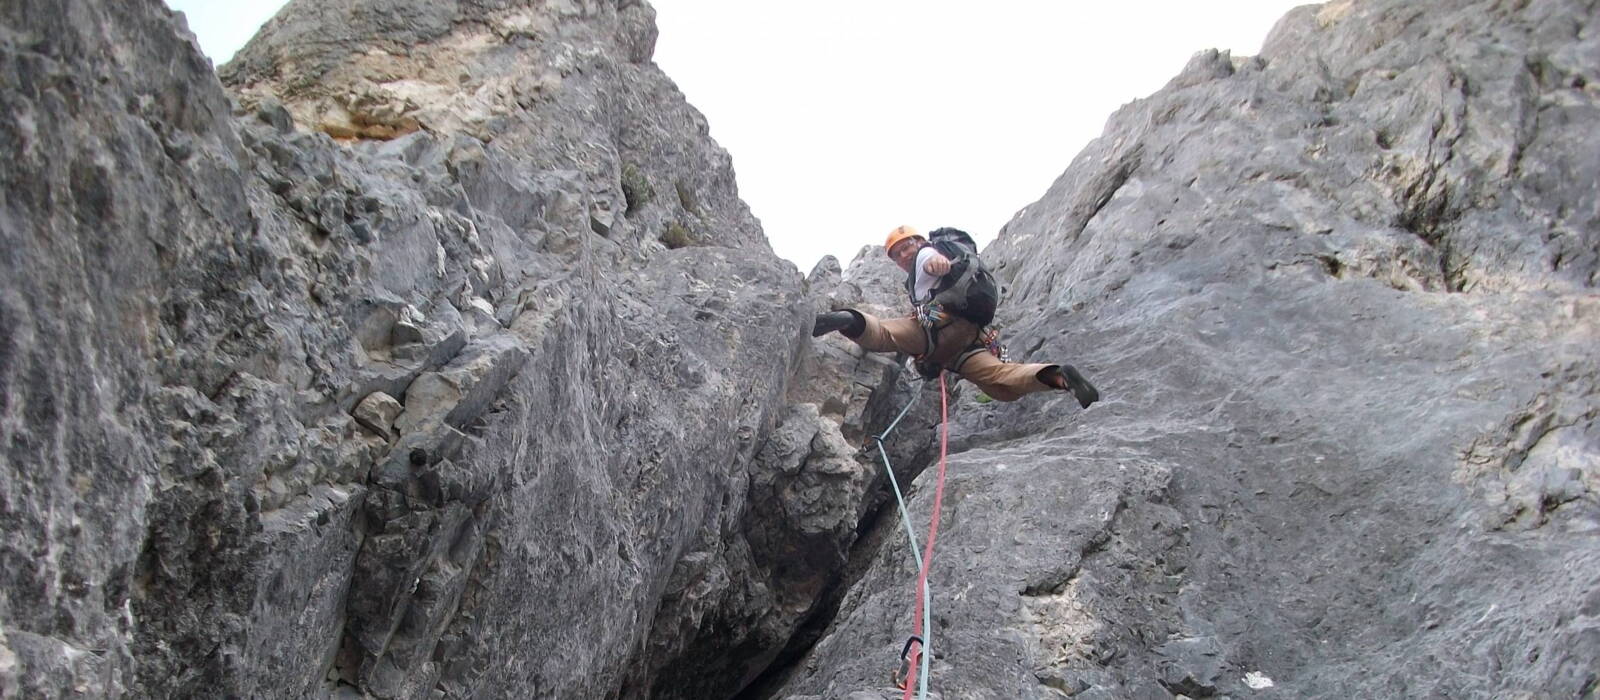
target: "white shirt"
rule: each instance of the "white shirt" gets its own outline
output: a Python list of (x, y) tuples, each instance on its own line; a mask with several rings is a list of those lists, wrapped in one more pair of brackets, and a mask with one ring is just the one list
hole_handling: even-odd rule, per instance
[(936, 257), (943, 257), (934, 246), (929, 245), (920, 249), (915, 260), (916, 280), (914, 287), (913, 302), (919, 304), (927, 301), (931, 295), (931, 292), (943, 276), (929, 274), (926, 270), (927, 263)]

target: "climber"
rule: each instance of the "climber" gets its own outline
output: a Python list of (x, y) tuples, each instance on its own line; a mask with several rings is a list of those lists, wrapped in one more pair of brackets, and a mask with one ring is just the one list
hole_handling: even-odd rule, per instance
[(1099, 399), (1098, 391), (1070, 364), (1007, 363), (993, 330), (986, 327), (992, 319), (998, 299), (998, 287), (977, 256), (975, 244), (967, 233), (946, 227), (930, 232), (931, 242), (906, 225), (891, 231), (885, 243), (886, 252), (907, 274), (906, 288), (917, 313), (905, 318), (880, 319), (855, 309), (844, 309), (818, 315), (813, 326), (813, 338), (835, 330), (871, 352), (903, 352), (916, 358), (918, 370), (926, 376), (937, 376), (940, 370), (949, 370), (972, 382), (990, 398), (1012, 402), (1025, 394), (1051, 389), (1070, 391), (1084, 409)]

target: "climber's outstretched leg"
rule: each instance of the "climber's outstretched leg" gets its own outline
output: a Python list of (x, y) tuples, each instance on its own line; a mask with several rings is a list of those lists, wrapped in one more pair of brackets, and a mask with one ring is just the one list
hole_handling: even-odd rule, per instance
[(1072, 392), (1082, 408), (1086, 409), (1100, 398), (1096, 388), (1086, 379), (1070, 364), (1061, 365), (1051, 365), (1040, 371), (1038, 380), (1054, 388)]
[(919, 355), (925, 352), (926, 334), (918, 321), (910, 317), (883, 319), (851, 309), (847, 309), (818, 315), (813, 326), (813, 337), (837, 331), (867, 350), (875, 352), (900, 352), (912, 355)]
[(1014, 401), (1026, 394), (1053, 389), (1070, 391), (1084, 409), (1099, 399), (1098, 391), (1070, 365), (1034, 363), (1004, 363), (989, 352), (971, 353), (958, 369), (958, 373), (992, 398), (1002, 401)]
[(817, 315), (812, 332), (812, 337), (819, 337), (831, 332), (837, 331), (846, 337), (854, 339), (860, 336), (865, 328), (865, 318), (861, 313), (847, 309)]

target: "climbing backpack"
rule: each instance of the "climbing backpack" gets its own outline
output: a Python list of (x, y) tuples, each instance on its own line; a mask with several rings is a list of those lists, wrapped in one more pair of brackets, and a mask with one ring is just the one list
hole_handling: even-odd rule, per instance
[[(924, 304), (963, 318), (982, 328), (992, 322), (1000, 297), (999, 284), (978, 255), (976, 243), (966, 232), (951, 228), (940, 228), (929, 233), (929, 243), (939, 252), (951, 261), (951, 269), (932, 290), (932, 298)], [(917, 269), (913, 269), (906, 280), (908, 293), (914, 295)]]

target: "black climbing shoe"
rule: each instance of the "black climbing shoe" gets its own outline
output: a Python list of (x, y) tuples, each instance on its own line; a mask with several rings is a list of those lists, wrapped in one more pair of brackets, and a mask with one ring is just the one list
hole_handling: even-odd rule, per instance
[(1040, 381), (1056, 389), (1070, 391), (1085, 410), (1099, 399), (1099, 394), (1095, 387), (1091, 384), (1071, 365), (1062, 365), (1049, 367), (1039, 373)]
[(812, 333), (812, 337), (817, 337), (833, 331), (839, 331), (848, 338), (858, 337), (865, 330), (865, 321), (857, 312), (846, 310), (819, 314), (816, 318)]

